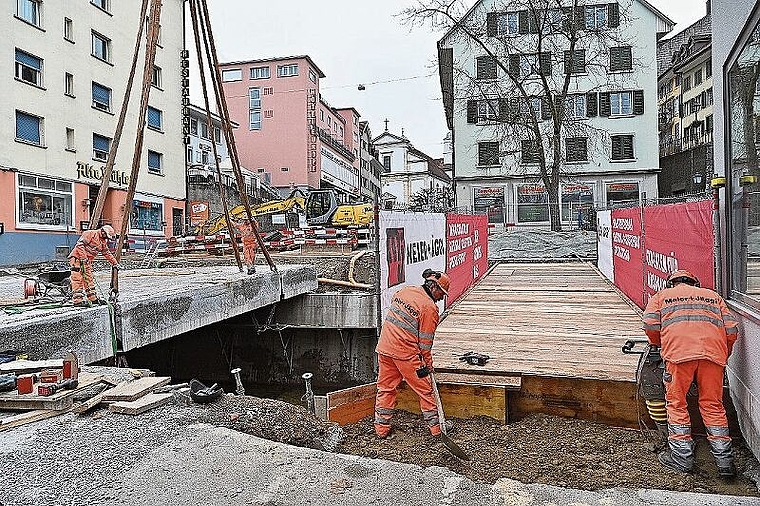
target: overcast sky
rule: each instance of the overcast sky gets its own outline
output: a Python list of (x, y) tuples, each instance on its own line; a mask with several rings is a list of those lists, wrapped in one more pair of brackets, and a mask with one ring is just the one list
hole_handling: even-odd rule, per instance
[[(413, 0), (364, 0), (288, 1), (262, 2), (247, 0), (213, 0), (208, 3), (220, 61), (228, 61), (308, 54), (327, 76), (320, 84), (323, 97), (334, 107), (354, 106), (369, 123), (375, 137), (384, 130), (384, 119), (389, 119), (389, 131), (400, 134), (402, 129), (415, 146), (435, 158), (442, 156), (443, 138), (447, 132), (435, 62), (437, 40), (443, 35), (424, 28), (410, 28), (401, 24), (395, 16), (404, 8), (413, 4)], [(676, 32), (705, 15), (705, 3), (700, 0), (648, 0), (657, 8), (676, 22)], [(199, 103), (200, 94), (193, 88), (193, 102)], [(365, 84), (365, 91), (357, 91), (358, 84)]]

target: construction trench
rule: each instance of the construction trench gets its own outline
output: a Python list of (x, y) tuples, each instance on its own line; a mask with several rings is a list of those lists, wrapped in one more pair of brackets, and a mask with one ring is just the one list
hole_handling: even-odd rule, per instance
[[(671, 490), (758, 497), (758, 487), (754, 481), (760, 467), (742, 442), (735, 421), (732, 426), (739, 477), (732, 481), (719, 480), (704, 438), (697, 441), (695, 474), (681, 475), (664, 470), (655, 459), (660, 446), (654, 432), (639, 429), (639, 420), (653, 428), (635, 391), (636, 358), (621, 354), (620, 347), (627, 338), (640, 337), (639, 315), (595, 272), (592, 264), (575, 260), (567, 264), (500, 262), (461, 302), (450, 308), (437, 333), (433, 351), (445, 410), (456, 425), (451, 437), (472, 457), (468, 463), (455, 458), (430, 436), (421, 419), (414, 395), (402, 388), (392, 438), (377, 440), (372, 427), (376, 344), (377, 299), (372, 289), (354, 289), (323, 283), (308, 293), (129, 351), (123, 355), (130, 369), (150, 370), (178, 385), (196, 377), (207, 385), (218, 383), (227, 392), (236, 392), (236, 383), (229, 370), (239, 366), (245, 395), (226, 396), (209, 405), (173, 403), (155, 410), (180, 410), (189, 421), (200, 421), (280, 442), (322, 450), (420, 465), (446, 467), (477, 482), (494, 483), (502, 478), (588, 490), (617, 487)], [(293, 263), (314, 265), (319, 278), (345, 280), (352, 254), (276, 254), (277, 265)], [(189, 270), (231, 262), (229, 257), (186, 256), (166, 259), (164, 268)], [(368, 252), (354, 263), (353, 281), (374, 286), (377, 274), (374, 253)], [(456, 358), (464, 351), (479, 351), (492, 357), (485, 366), (469, 365)], [(312, 415), (306, 408), (304, 373), (311, 373), (317, 415)], [(548, 268), (554, 272), (554, 287), (540, 281)], [(593, 319), (589, 317), (590, 306), (596, 310)], [(517, 310), (535, 306), (534, 312)]]

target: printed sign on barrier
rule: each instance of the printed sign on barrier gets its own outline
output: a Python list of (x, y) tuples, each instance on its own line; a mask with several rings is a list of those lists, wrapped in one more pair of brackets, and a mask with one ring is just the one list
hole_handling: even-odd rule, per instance
[(446, 272), (450, 275), (451, 285), (446, 302), (447, 307), (460, 297), (484, 275), (488, 267), (488, 218), (484, 215), (472, 215), (446, 214), (447, 251)]

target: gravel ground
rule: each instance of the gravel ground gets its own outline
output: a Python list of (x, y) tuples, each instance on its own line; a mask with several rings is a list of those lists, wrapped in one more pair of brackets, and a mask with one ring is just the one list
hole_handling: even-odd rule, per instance
[(496, 233), (489, 236), (489, 249), (488, 253), (489, 261), (512, 260), (536, 260), (575, 259), (579, 258), (590, 259), (596, 259), (597, 238), (595, 232), (583, 231), (553, 232), (545, 230), (517, 229)]

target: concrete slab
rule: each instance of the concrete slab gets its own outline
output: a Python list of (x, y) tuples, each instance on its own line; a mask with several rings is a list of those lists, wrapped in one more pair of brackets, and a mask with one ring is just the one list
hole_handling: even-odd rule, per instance
[[(277, 273), (262, 267), (255, 275), (242, 274), (235, 266), (201, 267), (189, 269), (144, 269), (123, 271), (120, 276), (120, 300), (115, 306), (114, 334), (126, 351), (178, 335), (276, 302), (317, 289), (316, 270), (311, 266), (287, 265), (278, 267)], [(104, 306), (82, 309), (65, 305), (46, 309), (35, 309), (14, 314), (0, 311), (0, 350), (11, 349), (27, 352), (31, 359), (60, 358), (67, 350), (75, 350), (84, 364), (113, 356), (111, 323), (108, 308)], [(23, 295), (23, 277), (0, 278), (0, 301), (22, 300)], [(110, 281), (109, 272), (98, 272), (95, 276), (99, 294), (105, 299)]]

